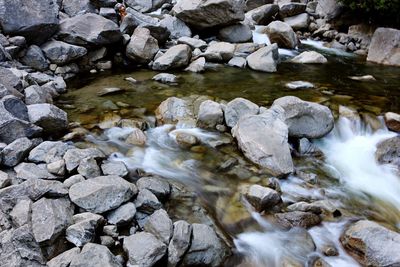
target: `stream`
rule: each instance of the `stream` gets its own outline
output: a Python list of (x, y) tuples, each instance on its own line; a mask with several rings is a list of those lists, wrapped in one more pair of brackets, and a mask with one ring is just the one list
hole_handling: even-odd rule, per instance
[[(400, 112), (400, 69), (368, 64), (362, 59), (346, 53), (339, 54), (315, 41), (304, 41), (297, 51), (279, 51), (283, 60), (307, 49), (315, 49), (324, 54), (330, 63), (323, 65), (306, 65), (287, 63), (280, 64), (277, 73), (268, 74), (216, 65), (211, 66), (204, 74), (177, 73), (180, 81), (175, 85), (160, 84), (150, 79), (157, 73), (146, 70), (121, 70), (88, 75), (70, 83), (71, 90), (59, 100), (59, 105), (69, 112), (70, 121), (78, 123), (89, 131), (78, 143), (94, 145), (112, 153), (109, 160), (123, 161), (132, 172), (138, 170), (177, 181), (188, 186), (196, 192), (209, 212), (233, 241), (236, 256), (226, 266), (301, 266), (306, 265), (313, 253), (318, 255), (333, 266), (360, 266), (357, 262), (343, 250), (339, 240), (346, 224), (357, 218), (365, 218), (383, 223), (393, 230), (400, 230), (400, 178), (392, 166), (377, 165), (374, 154), (378, 142), (396, 135), (386, 129), (380, 115), (387, 111)], [(324, 153), (323, 157), (312, 156), (294, 157), (295, 168), (308, 177), (312, 174), (317, 175), (308, 181), (296, 174), (278, 181), (284, 203), (295, 203), (301, 201), (320, 203), (330, 211), (319, 225), (306, 230), (294, 228), (288, 231), (280, 227), (270, 214), (258, 214), (239, 196), (244, 186), (251, 184), (267, 185), (271, 178), (261, 173), (256, 167), (245, 159), (229, 135), (215, 131), (208, 131), (188, 125), (155, 125), (154, 111), (161, 102), (170, 96), (189, 97), (194, 95), (206, 95), (218, 101), (229, 101), (237, 97), (246, 98), (261, 106), (268, 106), (277, 98), (288, 95), (292, 95), (330, 107), (336, 118), (335, 128), (329, 135), (312, 143)], [(144, 147), (127, 144), (123, 141), (133, 130), (129, 127), (118, 127), (111, 122), (121, 119), (138, 119), (145, 121), (147, 141)], [(176, 143), (177, 133), (189, 133), (199, 139), (201, 144), (186, 150)], [(97, 96), (96, 92), (105, 87), (116, 87), (125, 90), (116, 95)], [(295, 90), (288, 88), (287, 82), (304, 81), (312, 84), (313, 88)], [(353, 81), (347, 76), (373, 75), (377, 81), (367, 82)], [(355, 116), (339, 115), (339, 107), (346, 107), (357, 111)], [(325, 256), (323, 252), (326, 245), (337, 248), (338, 256)], [(310, 237), (315, 242), (316, 250), (310, 248)], [(266, 43), (262, 36), (255, 36), (255, 40)], [(133, 77), (137, 83), (127, 82), (126, 77)]]

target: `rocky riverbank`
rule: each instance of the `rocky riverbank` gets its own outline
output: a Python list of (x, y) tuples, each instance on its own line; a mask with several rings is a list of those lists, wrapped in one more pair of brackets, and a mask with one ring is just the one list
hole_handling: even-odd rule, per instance
[[(218, 63), (265, 72), (275, 72), (279, 66), (279, 48), (295, 49), (301, 39), (310, 37), (329, 42), (328, 46), (366, 56), (369, 61), (396, 66), (400, 64), (396, 44), (400, 35), (398, 30), (382, 28), (375, 30), (357, 25), (350, 27), (348, 33), (339, 33), (330, 22), (340, 11), (340, 7), (332, 1), (300, 3), (285, 2), (224, 0), (218, 1), (126, 1), (126, 12), (115, 0), (62, 0), (27, 1), (18, 0), (10, 2), (0, 1), (0, 129), (1, 170), (0, 175), (0, 259), (5, 266), (155, 266), (221, 266), (232, 253), (232, 243), (190, 189), (178, 182), (168, 180), (149, 173), (132, 172), (124, 163), (112, 160), (112, 151), (104, 151), (96, 147), (83, 147), (68, 141), (58, 141), (61, 136), (70, 139), (86, 132), (68, 132), (71, 127), (66, 113), (52, 102), (68, 89), (65, 80), (78, 75), (120, 67), (148, 68), (158, 71), (178, 69), (196, 73), (205, 71), (209, 64)], [(309, 140), (323, 137), (333, 129), (334, 119), (330, 108), (293, 97), (278, 98), (269, 108), (259, 106), (241, 97), (224, 104), (200, 97), (195, 102), (173, 97), (163, 101), (155, 112), (157, 124), (186, 124), (223, 133), (236, 142), (246, 158), (271, 176), (284, 177), (296, 171), (292, 155), (300, 155), (312, 145)], [(273, 178), (268, 186), (254, 185), (244, 189), (241, 196), (260, 212), (270, 212), (284, 228), (301, 227), (306, 228), (320, 223), (331, 212), (313, 203), (284, 204), (276, 182)], [(369, 265), (395, 265), (400, 261), (394, 252), (400, 249), (399, 234), (370, 221), (361, 221), (351, 225), (342, 237), (342, 243), (360, 262)], [(128, 126), (135, 129), (119, 141), (136, 146), (147, 145), (146, 127), (142, 123), (123, 119), (110, 124)], [(393, 138), (381, 144), (376, 156), (380, 162), (398, 165), (399, 139)], [(316, 52), (305, 52), (290, 60), (294, 63), (325, 63), (328, 59)], [(191, 149), (200, 142), (196, 136), (181, 132), (174, 137), (181, 148)], [(170, 206), (191, 198), (192, 214), (187, 216), (169, 211)], [(386, 113), (386, 121), (389, 128), (399, 132), (399, 114)], [(257, 33), (266, 35), (273, 44), (253, 43), (253, 30), (257, 24)], [(174, 74), (161, 74), (153, 78), (166, 83), (175, 83)], [(388, 235), (391, 243), (386, 245)], [(380, 234), (371, 236), (376, 230)]]

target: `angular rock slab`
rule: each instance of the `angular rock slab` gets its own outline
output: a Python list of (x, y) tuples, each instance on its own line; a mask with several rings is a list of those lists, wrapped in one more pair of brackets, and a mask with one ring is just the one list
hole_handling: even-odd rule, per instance
[(69, 267), (87, 267), (91, 266), (112, 267), (122, 267), (122, 265), (106, 246), (101, 245), (92, 243), (87, 243), (82, 249), (81, 253), (73, 258)]
[(378, 28), (375, 32), (372, 38), (370, 46), (368, 52), (367, 61), (373, 62), (386, 65), (400, 66), (400, 30), (389, 28)]
[(160, 240), (166, 244), (169, 244), (169, 242), (171, 238), (173, 230), (173, 224), (166, 211), (162, 209), (159, 209), (149, 216), (145, 224), (144, 225), (144, 230), (154, 235)]
[(275, 43), (271, 45), (267, 46), (259, 49), (251, 54), (246, 58), (248, 66), (252, 69), (254, 70), (266, 72), (276, 72), (277, 70), (277, 65), (279, 60), (279, 56), (278, 47)]
[(191, 53), (192, 53), (191, 49), (188, 45), (184, 44), (179, 44), (170, 48), (161, 56), (154, 61), (153, 65), (153, 69), (156, 70), (161, 70), (174, 69), (186, 67), (189, 63), (191, 58)]
[(45, 133), (56, 133), (65, 129), (68, 127), (68, 122), (67, 113), (55, 106), (51, 104), (34, 104), (28, 106), (28, 113), (30, 122), (31, 122), (43, 128)]
[(174, 267), (180, 262), (183, 256), (189, 248), (191, 239), (192, 231), (192, 226), (185, 221), (180, 220), (174, 223), (173, 227), (174, 227), (173, 235), (168, 247), (168, 266)]
[(102, 213), (117, 208), (123, 203), (127, 201), (137, 194), (137, 189), (135, 185), (117, 176), (102, 176), (83, 181), (72, 185), (69, 190), (69, 194), (71, 201), (81, 208), (94, 213)]

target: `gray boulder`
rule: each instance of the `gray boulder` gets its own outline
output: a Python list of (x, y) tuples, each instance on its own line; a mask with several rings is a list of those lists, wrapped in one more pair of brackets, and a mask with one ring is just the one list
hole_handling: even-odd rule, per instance
[(129, 172), (128, 172), (127, 168), (124, 163), (119, 161), (114, 161), (116, 162), (106, 162), (101, 165), (101, 168), (104, 175), (114, 175), (122, 177), (126, 176)]
[(168, 248), (168, 266), (173, 267), (177, 266), (180, 261), (189, 248), (192, 234), (192, 226), (185, 221), (180, 220), (173, 224), (173, 234), (170, 242)]
[(153, 266), (165, 255), (167, 250), (167, 246), (153, 235), (149, 233), (145, 232), (141, 232), (125, 238), (123, 245), (124, 251), (128, 254), (129, 260), (129, 264), (144, 267), (149, 267)]
[(18, 165), (13, 169), (16, 173), (16, 177), (23, 180), (34, 179), (45, 179), (50, 180), (59, 179), (48, 171), (45, 165), (37, 165), (33, 163), (29, 163), (23, 162)]
[(80, 254), (74, 257), (70, 263), (69, 267), (87, 267), (91, 266), (112, 267), (122, 267), (122, 265), (106, 246), (101, 245), (92, 243), (87, 243), (82, 249)]
[(324, 56), (317, 52), (313, 51), (305, 51), (291, 59), (291, 62), (295, 63), (308, 64), (324, 64), (328, 62), (326, 58)]
[(13, 226), (16, 228), (20, 227), (31, 222), (32, 202), (30, 199), (22, 199), (20, 200), (19, 200), (10, 213), (10, 217), (12, 221)]
[(144, 230), (152, 234), (167, 245), (169, 244), (172, 235), (173, 229), (173, 224), (166, 211), (162, 209), (159, 209), (149, 216), (144, 225)]
[(89, 45), (100, 46), (111, 44), (117, 42), (121, 39), (122, 35), (117, 24), (112, 21), (108, 20), (101, 16), (96, 14), (88, 13), (89, 14), (79, 15), (62, 21), (58, 34), (58, 38), (68, 43), (85, 46)]
[(391, 164), (396, 166), (400, 169), (400, 136), (396, 136), (382, 141), (377, 144), (377, 147), (375, 153), (375, 157), (377, 161), (381, 164)]
[(244, 20), (244, 1), (228, 0), (220, 0), (216, 1), (212, 0), (197, 0), (189, 1), (179, 0), (173, 9), (175, 16), (194, 28), (201, 29), (224, 26), (232, 24)]
[(67, 15), (71, 17), (75, 16), (79, 14), (92, 13), (97, 13), (97, 11), (96, 7), (91, 0), (63, 0), (62, 3), (64, 11)]
[(23, 160), (28, 154), (33, 145), (32, 141), (25, 137), (17, 139), (5, 147), (1, 152), (1, 163), (5, 166), (9, 167), (13, 167), (15, 166)]
[(104, 222), (104, 218), (100, 215), (87, 212), (78, 214), (73, 216), (73, 224), (69, 226), (66, 230), (65, 234), (67, 240), (76, 246), (81, 247), (90, 242), (94, 241), (96, 235), (96, 231), (99, 226)]
[(291, 211), (293, 212), (279, 213), (275, 214), (275, 217), (280, 225), (283, 227), (288, 228), (299, 227), (304, 228), (308, 228), (317, 225), (321, 222), (321, 218), (317, 215), (315, 213), (299, 211)]
[(278, 46), (282, 48), (287, 48), (292, 49), (296, 47), (298, 43), (298, 40), (296, 35), (292, 28), (287, 24), (283, 22), (279, 21), (272, 21), (266, 28), (266, 32), (269, 38), (272, 43), (277, 43)]
[(249, 26), (245, 24), (236, 24), (238, 25), (233, 25), (222, 28), (219, 32), (219, 39), (220, 39), (227, 42), (234, 43), (242, 43), (253, 40), (252, 39), (252, 32), (250, 26)]
[(288, 126), (289, 132), (289, 136), (299, 138), (305, 137), (308, 138), (320, 138), (326, 135), (333, 129), (334, 123), (334, 119), (332, 113), (329, 108), (319, 104), (305, 101), (293, 96), (288, 96), (277, 99), (273, 102), (273, 107), (280, 106), (284, 111), (283, 116), (285, 124)]
[(25, 102), (27, 105), (38, 104), (48, 103), (52, 104), (53, 102), (52, 95), (45, 88), (38, 85), (33, 85), (28, 87), (24, 89), (25, 98)]
[(379, 28), (374, 32), (368, 52), (367, 61), (373, 62), (386, 65), (400, 66), (400, 51), (399, 47), (400, 39), (400, 30), (389, 28)]
[(280, 7), (279, 13), (281, 17), (285, 18), (288, 17), (295, 16), (302, 13), (306, 11), (307, 5), (303, 3), (290, 2), (288, 3), (282, 4)]
[(253, 115), (242, 117), (237, 124), (232, 130), (232, 134), (237, 140), (239, 148), (243, 151), (244, 155), (253, 162), (268, 170), (271, 174), (278, 176), (284, 176), (294, 171), (294, 168), (291, 156), (290, 149), (288, 142), (288, 128), (282, 119), (282, 108), (271, 109), (260, 115)]
[(206, 65), (206, 61), (204, 57), (199, 57), (199, 58), (191, 62), (189, 66), (186, 69), (185, 67), (185, 71), (196, 73), (199, 73), (205, 71)]
[(308, 29), (309, 25), (310, 19), (309, 15), (307, 13), (303, 13), (294, 16), (285, 18), (284, 21), (286, 23), (294, 30), (296, 31), (301, 30)]
[(225, 243), (219, 238), (214, 230), (210, 226), (203, 224), (196, 224), (192, 224), (192, 239), (191, 244), (189, 249), (184, 257), (182, 264), (184, 266), (199, 266), (203, 265), (207, 266), (216, 267), (221, 265), (229, 254), (229, 251)]
[(267, 187), (265, 187), (258, 185), (254, 185), (250, 186), (245, 194), (246, 198), (255, 209), (260, 212), (269, 209), (273, 208), (276, 205), (282, 201), (280, 196), (279, 193), (272, 189)]
[(182, 68), (186, 67), (189, 63), (191, 58), (191, 52), (192, 52), (189, 46), (184, 44), (179, 44), (170, 48), (161, 56), (154, 61), (152, 69), (157, 70), (164, 70), (171, 69)]
[(246, 19), (255, 25), (266, 25), (274, 20), (277, 15), (278, 15), (279, 11), (279, 7), (278, 5), (269, 3), (270, 4), (263, 5), (251, 10), (245, 14)]
[(47, 266), (50, 267), (68, 267), (71, 265), (70, 264), (75, 257), (79, 255), (80, 252), (80, 248), (76, 247), (75, 247), (64, 252), (53, 258), (49, 261), (47, 262)]
[(158, 199), (162, 200), (166, 200), (169, 196), (171, 192), (171, 187), (168, 181), (167, 182), (164, 178), (154, 177), (143, 177), (138, 180), (136, 184), (139, 190), (143, 190), (146, 189), (152, 192)]
[(188, 37), (184, 36), (179, 38), (178, 41), (179, 44), (185, 44), (189, 45), (192, 49), (197, 49), (195, 48), (203, 49), (207, 47), (208, 45), (206, 42), (200, 39)]
[(267, 46), (259, 49), (251, 54), (246, 58), (248, 66), (252, 69), (254, 70), (266, 72), (276, 72), (277, 70), (277, 65), (279, 60), (279, 56), (278, 47), (275, 43), (271, 45)]
[(249, 115), (255, 115), (259, 113), (259, 106), (246, 99), (242, 98), (235, 98), (235, 99), (229, 102), (226, 106), (224, 111), (225, 121), (227, 126), (231, 127), (231, 128), (235, 126), (240, 119), (241, 117)]
[(94, 158), (90, 157), (88, 157), (81, 160), (77, 169), (78, 173), (88, 179), (97, 177), (101, 175), (101, 171), (99, 166), (98, 166), (97, 162)]
[(153, 60), (155, 54), (159, 51), (158, 42), (153, 36), (152, 37), (149, 29), (145, 28), (139, 28), (138, 26), (135, 30), (126, 48), (126, 56), (131, 59), (140, 63), (146, 64)]
[(206, 59), (207, 61), (216, 62), (227, 62), (234, 56), (235, 50), (235, 45), (227, 42), (211, 42), (203, 55)]
[(57, 161), (63, 159), (63, 156), (70, 146), (66, 143), (59, 141), (44, 141), (30, 151), (28, 158), (29, 161), (36, 163), (49, 163)]
[(100, 159), (105, 158), (105, 155), (99, 149), (95, 148), (79, 149), (77, 148), (73, 148), (68, 150), (64, 153), (63, 159), (65, 160), (66, 164), (66, 169), (71, 172), (72, 171), (76, 169), (79, 165), (82, 159), (89, 158)]
[(197, 126), (204, 128), (208, 128), (213, 129), (219, 124), (223, 124), (224, 118), (224, 114), (220, 104), (211, 100), (206, 100), (200, 104), (198, 113), (197, 118)]
[(161, 7), (164, 3), (169, 2), (166, 0), (126, 0), (126, 4), (127, 6), (139, 11), (143, 13), (154, 11)]
[(141, 189), (138, 194), (134, 203), (135, 203), (136, 208), (143, 213), (147, 214), (151, 214), (156, 210), (161, 209), (162, 205), (155, 195), (150, 191), (147, 189)]
[(59, 6), (55, 0), (32, 1), (18, 0), (12, 1), (4, 0), (0, 0), (0, 24), (5, 34), (14, 35), (21, 35), (27, 38), (29, 42), (39, 43), (43, 42), (53, 35), (57, 30), (59, 22), (58, 16)]
[(123, 225), (129, 224), (133, 219), (135, 215), (136, 212), (136, 208), (134, 204), (135, 203), (129, 202), (125, 204), (114, 210), (110, 211), (107, 215), (107, 220), (109, 224), (114, 224), (118, 226)]
[(40, 71), (43, 71), (48, 69), (49, 65), (46, 58), (43, 53), (39, 46), (33, 45), (31, 45), (27, 50), (24, 56), (21, 58), (21, 62), (28, 66)]
[(72, 203), (66, 198), (51, 199), (47, 198), (42, 198), (32, 204), (32, 228), (35, 239), (37, 242), (43, 244), (43, 243), (50, 244), (58, 237), (62, 234), (67, 227), (72, 223), (72, 217), (74, 210)]
[(160, 124), (173, 124), (177, 123), (182, 120), (188, 119), (193, 117), (193, 112), (188, 102), (182, 99), (175, 97), (170, 97), (163, 101), (155, 111), (157, 122)]
[(362, 265), (369, 266), (396, 266), (400, 265), (400, 254), (398, 253), (400, 250), (400, 234), (390, 230), (374, 222), (366, 220), (361, 220), (349, 226), (345, 231), (340, 239), (340, 240), (347, 252), (348, 252), (358, 260)]
[(170, 84), (176, 84), (178, 81), (178, 76), (174, 75), (175, 74), (165, 73), (160, 73), (156, 75), (151, 79), (157, 81), (161, 83)]
[(173, 39), (177, 39), (183, 37), (190, 37), (192, 36), (192, 32), (188, 26), (181, 20), (173, 16), (166, 14), (162, 20), (159, 21), (160, 25), (168, 29), (170, 33), (170, 38)]
[(342, 9), (342, 5), (336, 0), (319, 0), (316, 9), (316, 13), (320, 16), (326, 18), (327, 20), (331, 20), (338, 17), (341, 13)]
[(69, 190), (69, 194), (71, 201), (81, 208), (94, 213), (102, 213), (116, 208), (133, 197), (137, 192), (136, 186), (117, 176), (102, 176), (87, 180), (72, 185)]
[(62, 65), (67, 64), (84, 56), (87, 54), (87, 49), (83, 47), (69, 44), (61, 41), (52, 40), (47, 42), (41, 46), (41, 48), (46, 56), (50, 61), (50, 62), (55, 64)]
[(247, 62), (246, 58), (240, 57), (234, 57), (226, 64), (229, 66), (239, 68), (245, 68), (247, 66)]
[(35, 104), (27, 106), (28, 110), (29, 121), (39, 126), (43, 129), (45, 133), (56, 133), (61, 131), (67, 128), (68, 124), (67, 113), (55, 106), (54, 105), (45, 103), (46, 104)]

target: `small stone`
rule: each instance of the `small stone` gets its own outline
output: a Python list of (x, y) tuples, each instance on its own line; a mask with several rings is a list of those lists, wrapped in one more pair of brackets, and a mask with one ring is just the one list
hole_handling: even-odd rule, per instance
[(103, 216), (92, 213), (86, 212), (87, 213), (82, 213), (74, 215), (73, 220), (74, 224), (70, 225), (66, 230), (66, 239), (77, 247), (81, 247), (90, 242), (94, 241), (96, 234), (97, 229), (104, 220)]
[(13, 167), (20, 163), (28, 154), (33, 145), (32, 141), (25, 137), (26, 138), (21, 138), (17, 139), (5, 147), (1, 152), (2, 164), (8, 167)]
[(72, 185), (77, 183), (80, 182), (84, 181), (85, 179), (82, 175), (78, 174), (78, 175), (71, 176), (71, 177), (67, 179), (62, 183), (64, 184), (66, 188), (70, 188)]
[(167, 73), (160, 73), (156, 75), (155, 75), (152, 79), (161, 83), (172, 84), (173, 84), (177, 83), (178, 79), (179, 78), (175, 75)]
[(65, 161), (63, 159), (47, 164), (47, 170), (51, 173), (55, 175), (60, 176), (64, 175), (66, 170), (65, 169)]
[(101, 168), (104, 175), (114, 175), (122, 177), (125, 177), (129, 173), (124, 163), (120, 161), (107, 161), (101, 165)]
[(143, 131), (137, 128), (131, 128), (132, 132), (129, 134), (125, 140), (126, 143), (139, 146), (143, 146), (146, 144), (147, 138)]
[(93, 178), (97, 177), (101, 175), (101, 171), (98, 165), (97, 166), (97, 161), (93, 158), (88, 157), (81, 160), (79, 165), (77, 169), (78, 173), (85, 177), (86, 179)]
[(273, 208), (276, 205), (282, 201), (280, 196), (279, 193), (272, 189), (258, 185), (251, 185), (245, 195), (247, 200), (255, 207), (257, 211), (261, 211)]
[(134, 204), (131, 202), (129, 202), (125, 204), (114, 210), (110, 211), (107, 215), (107, 219), (108, 223), (117, 225), (117, 226), (129, 224), (132, 221), (134, 217), (136, 212), (136, 208)]
[(110, 236), (116, 238), (119, 236), (118, 229), (116, 225), (107, 225), (103, 227), (103, 233), (108, 236)]
[(138, 180), (136, 184), (139, 190), (143, 190), (146, 189), (152, 192), (158, 199), (162, 200), (166, 200), (169, 196), (171, 192), (171, 188), (169, 183), (165, 179), (157, 177), (143, 177)]

